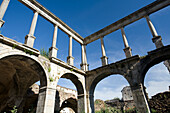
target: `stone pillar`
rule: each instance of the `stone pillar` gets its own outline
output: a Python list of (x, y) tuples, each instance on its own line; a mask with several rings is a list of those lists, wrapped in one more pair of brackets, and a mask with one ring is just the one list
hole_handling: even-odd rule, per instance
[(122, 35), (125, 48), (123, 49), (125, 53), (127, 59), (128, 58), (132, 56), (131, 49), (128, 44), (128, 43), (125, 33), (124, 28), (121, 28), (121, 31)]
[(54, 104), (55, 106), (55, 101), (56, 89), (55, 88), (43, 87), (41, 88), (40, 88), (38, 100), (37, 106), (36, 113), (54, 113), (54, 109), (55, 107)]
[(102, 63), (102, 66), (107, 65), (108, 65), (108, 57), (106, 56), (104, 43), (103, 38), (104, 37), (100, 38), (101, 39), (101, 43), (102, 55), (101, 59)]
[(29, 33), (30, 34), (26, 35), (25, 40), (25, 44), (30, 47), (33, 47), (35, 38), (34, 34), (37, 21), (38, 17), (38, 12), (34, 12), (34, 16), (32, 22)]
[(53, 37), (52, 46), (53, 47), (49, 48), (49, 58), (53, 58), (51, 57), (56, 58), (57, 58), (57, 51), (58, 49), (56, 47), (57, 36), (58, 26), (56, 24), (54, 27), (54, 32)]
[(87, 113), (95, 113), (94, 104), (94, 95), (92, 94), (87, 94), (86, 98), (87, 100)]
[(147, 16), (145, 17), (148, 25), (152, 34), (153, 38), (152, 39), (153, 43), (155, 43), (156, 48), (164, 47), (163, 46), (162, 40), (161, 36), (158, 36), (158, 34), (156, 30), (149, 17), (150, 16)]
[(78, 95), (77, 96), (78, 100), (77, 103), (78, 113), (85, 113), (86, 112), (85, 107), (85, 103), (86, 105), (85, 100), (85, 95), (84, 94), (80, 94)]
[(142, 113), (150, 113), (150, 111), (146, 96), (145, 95), (144, 89), (142, 84), (138, 84), (138, 86), (131, 86), (132, 93), (136, 108), (137, 108), (137, 112)]
[(86, 45), (81, 45), (82, 47), (82, 52), (81, 50), (82, 54), (82, 57), (81, 55), (82, 59), (82, 63), (80, 65), (82, 70), (84, 71), (88, 71), (88, 67), (86, 53)]
[(67, 58), (67, 63), (71, 65), (74, 65), (74, 61), (73, 63), (74, 57), (72, 55), (72, 36), (70, 36), (69, 45), (69, 56)]
[[(152, 40), (156, 47), (156, 48), (160, 48), (164, 46), (162, 42), (162, 40), (161, 36), (158, 36), (158, 34), (156, 30), (149, 17), (150, 16), (147, 16), (145, 17), (151, 32), (153, 37)], [(166, 60), (165, 62), (164, 60), (164, 64), (167, 68), (170, 74), (170, 60)]]
[(1, 5), (0, 8), (0, 29), (2, 27), (5, 22), (5, 21), (2, 20), (6, 11), (9, 4), (10, 0), (3, 0)]

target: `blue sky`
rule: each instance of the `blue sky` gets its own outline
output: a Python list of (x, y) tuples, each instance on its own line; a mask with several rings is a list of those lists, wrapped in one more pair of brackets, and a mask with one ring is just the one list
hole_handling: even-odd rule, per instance
[[(39, 2), (77, 32), (83, 37), (85, 37), (120, 19), (145, 6), (155, 1), (156, 0), (47, 0), (36, 0)], [(22, 43), (24, 42), (24, 37), (28, 34), (32, 19), (33, 15), (33, 11), (29, 9), (16, 0), (11, 0), (10, 4), (6, 13), (3, 19), (5, 22), (4, 26), (1, 29), (1, 33), (6, 36)], [(142, 19), (138, 21), (125, 27), (125, 31), (129, 44), (132, 49), (132, 54), (134, 55), (138, 54), (142, 56), (146, 55), (148, 51), (155, 49), (155, 47), (151, 40), (152, 36), (150, 32), (145, 19)], [(162, 63), (156, 66), (155, 66), (148, 71), (145, 81), (145, 85), (150, 96), (155, 94), (155, 93), (167, 90), (170, 83), (170, 78), (168, 72)], [(120, 91), (124, 86), (128, 85), (127, 81), (119, 75), (113, 75), (106, 78), (99, 83), (96, 88), (95, 93), (95, 98), (99, 98), (104, 100), (109, 99), (116, 97), (121, 97)], [(106, 53), (109, 58), (109, 64), (125, 58), (124, 52), (123, 51), (124, 47), (122, 39), (120, 29), (108, 35), (104, 39)], [(37, 25), (35, 33), (36, 38), (34, 47), (38, 49), (44, 48), (47, 50), (51, 47), (53, 32), (53, 25), (41, 17), (39, 15)], [(164, 45), (168, 45), (170, 42), (170, 21), (169, 23), (170, 15), (170, 6), (151, 15), (150, 14), (150, 18), (156, 28), (158, 34), (162, 36)], [(101, 61), (100, 59), (101, 55), (100, 40), (96, 40), (98, 41), (93, 42), (87, 46), (87, 59), (91, 69), (101, 66)], [(66, 58), (68, 55), (68, 46), (69, 40), (68, 36), (61, 31), (59, 31), (58, 34), (57, 44), (58, 52), (58, 58), (66, 62)], [(80, 44), (73, 40), (73, 55), (76, 67), (80, 68), (81, 58), (81, 49)], [(58, 82), (62, 86), (69, 87), (74, 89), (75, 88), (70, 81), (63, 79)], [(107, 98), (102, 92), (107, 92)], [(1, 4), (2, 0), (0, 0)]]

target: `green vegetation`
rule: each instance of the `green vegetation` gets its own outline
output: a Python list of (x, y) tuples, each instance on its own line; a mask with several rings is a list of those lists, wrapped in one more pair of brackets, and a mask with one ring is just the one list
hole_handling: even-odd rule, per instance
[(48, 58), (49, 58), (49, 51), (46, 51), (44, 48), (40, 50), (40, 54), (45, 57)]
[(75, 69), (70, 69), (70, 71), (73, 71)]
[(27, 54), (33, 55), (33, 52), (29, 50), (25, 49), (24, 48), (24, 52)]
[(120, 98), (119, 97), (115, 97), (114, 100), (120, 100)]
[(49, 67), (48, 70), (48, 72), (51, 72), (51, 67)]
[(128, 113), (137, 113), (136, 108), (137, 107), (133, 107), (131, 108), (126, 108), (128, 109), (125, 111), (123, 112)]
[(15, 44), (14, 44), (13, 45), (12, 49), (14, 49), (18, 46)]
[(53, 82), (54, 81), (53, 77), (50, 76), (49, 78), (50, 82)]
[(151, 112), (153, 113), (157, 113), (157, 111), (155, 109), (151, 108)]
[(102, 109), (99, 111), (95, 111), (95, 113), (122, 113), (121, 110), (111, 107), (106, 107), (108, 108)]
[(15, 107), (14, 105), (13, 110), (11, 110), (11, 113), (17, 113), (16, 105)]

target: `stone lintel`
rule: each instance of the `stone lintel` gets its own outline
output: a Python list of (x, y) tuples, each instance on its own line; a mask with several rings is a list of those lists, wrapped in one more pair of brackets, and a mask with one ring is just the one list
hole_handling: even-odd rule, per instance
[(132, 49), (129, 47), (127, 47), (123, 49), (125, 53), (126, 57), (127, 58), (132, 57), (132, 52), (131, 54)]
[(98, 39), (102, 36), (105, 36), (123, 27), (124, 25), (124, 27), (132, 23), (141, 19), (147, 15), (151, 14), (159, 10), (168, 6), (169, 6), (169, 0), (155, 0), (154, 2), (138, 10), (133, 13), (132, 13), (129, 15), (113, 23), (98, 31), (86, 37), (85, 36), (84, 43), (84, 44), (88, 44)]
[(0, 20), (0, 29), (4, 24), (6, 22), (1, 19)]
[(29, 34), (25, 36), (25, 44), (30, 47), (33, 47), (34, 43), (34, 40), (37, 38), (34, 36)]
[(101, 59), (102, 62), (102, 66), (107, 65), (108, 65), (108, 57), (106, 56), (102, 56)]
[(161, 36), (156, 36), (152, 38), (153, 43), (155, 43), (156, 48), (160, 48), (163, 47), (162, 39)]
[(57, 54), (58, 48), (54, 47), (50, 47), (52, 48), (49, 48), (49, 58), (53, 58), (51, 57), (56, 58), (57, 58)]

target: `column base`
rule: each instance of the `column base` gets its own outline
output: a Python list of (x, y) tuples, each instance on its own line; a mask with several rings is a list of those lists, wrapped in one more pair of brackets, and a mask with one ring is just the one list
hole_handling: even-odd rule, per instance
[(46, 87), (40, 88), (39, 93), (38, 101), (36, 111), (36, 113), (54, 113), (55, 103), (56, 92), (56, 88), (51, 88), (44, 86)]
[(127, 47), (123, 49), (125, 53), (126, 57), (127, 58), (132, 57), (132, 52), (131, 54), (132, 49), (129, 47)]
[(28, 46), (33, 48), (34, 42), (34, 40), (37, 38), (34, 36), (29, 34), (25, 36), (25, 44)]
[(155, 43), (156, 48), (160, 48), (164, 46), (162, 42), (162, 40), (161, 36), (157, 36), (152, 38), (153, 43)]
[(102, 66), (108, 65), (108, 57), (107, 56), (103, 56), (102, 58), (101, 56)]
[(83, 63), (85, 64), (80, 64), (81, 68), (81, 70), (86, 71), (90, 70), (89, 69), (89, 64)]
[(70, 56), (67, 57), (67, 62), (68, 64), (73, 66), (74, 64), (74, 57)]
[(132, 93), (136, 108), (137, 108), (137, 112), (142, 113), (151, 113), (149, 107), (145, 93), (144, 89), (142, 84), (139, 84), (135, 86), (131, 86)]
[(49, 58), (57, 58), (57, 54), (58, 48), (54, 47), (50, 47), (52, 48), (49, 48)]
[(4, 25), (5, 21), (4, 21), (0, 19), (0, 28)]

